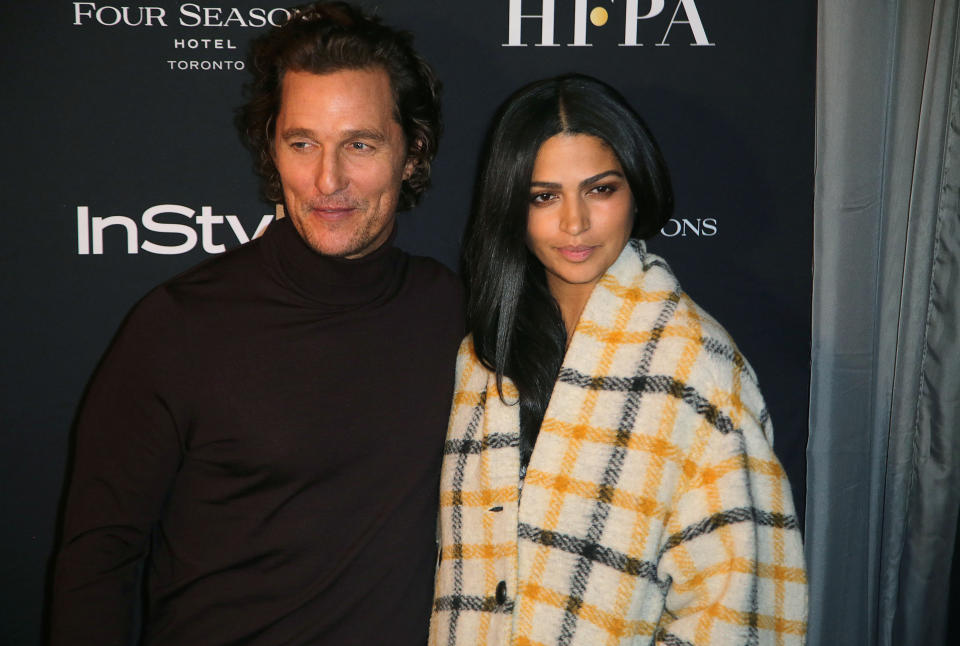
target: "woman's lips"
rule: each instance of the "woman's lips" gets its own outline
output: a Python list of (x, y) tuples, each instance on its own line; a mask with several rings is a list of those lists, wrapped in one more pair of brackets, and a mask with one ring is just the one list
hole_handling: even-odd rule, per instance
[(592, 254), (596, 247), (590, 246), (564, 246), (558, 248), (559, 253), (567, 260), (573, 262), (582, 262), (589, 258)]

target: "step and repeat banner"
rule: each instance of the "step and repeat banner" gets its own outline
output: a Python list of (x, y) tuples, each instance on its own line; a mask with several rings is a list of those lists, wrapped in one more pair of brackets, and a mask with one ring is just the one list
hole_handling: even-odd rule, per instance
[[(251, 39), (289, 16), (283, 5), (263, 2), (45, 2), (6, 3), (0, 14), (0, 65), (3, 69), (2, 136), (5, 153), (3, 172), (2, 298), (3, 377), (0, 450), (2, 580), (0, 630), (10, 646), (40, 642), (45, 591), (71, 442), (71, 424), (88, 379), (127, 311), (150, 287), (196, 263), (256, 237), (274, 218), (274, 206), (260, 201), (251, 161), (232, 125), (247, 77), (246, 48)], [(492, 112), (511, 91), (528, 81), (569, 71), (593, 74), (621, 90), (645, 118), (662, 147), (672, 173), (677, 199), (676, 216), (648, 246), (668, 259), (689, 294), (728, 328), (759, 376), (776, 428), (776, 450), (787, 468), (802, 507), (809, 376), (816, 3), (733, 0), (386, 0), (360, 3), (392, 24), (414, 32), (419, 51), (433, 64), (444, 85), (445, 132), (434, 167), (433, 186), (419, 208), (400, 215), (399, 245), (411, 252), (434, 256), (455, 269), (479, 151)]]

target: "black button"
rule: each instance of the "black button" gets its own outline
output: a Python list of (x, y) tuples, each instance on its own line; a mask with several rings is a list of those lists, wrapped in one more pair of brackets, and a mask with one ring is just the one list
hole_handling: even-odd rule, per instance
[(503, 507), (501, 506), (497, 506), (490, 508), (489, 511), (494, 512), (499, 512), (503, 511)]
[(505, 603), (507, 599), (507, 586), (505, 581), (501, 580), (498, 584), (496, 589), (495, 598), (497, 603), (501, 605)]

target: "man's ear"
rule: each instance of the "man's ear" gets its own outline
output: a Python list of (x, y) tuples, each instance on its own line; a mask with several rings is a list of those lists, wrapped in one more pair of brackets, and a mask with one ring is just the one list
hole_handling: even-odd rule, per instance
[(419, 153), (423, 150), (424, 144), (423, 140), (418, 138), (414, 145), (410, 147), (403, 171), (402, 180), (409, 180), (419, 163)]
[(270, 115), (264, 128), (264, 132), (267, 143), (267, 149), (270, 159), (276, 164), (276, 133), (271, 131), (275, 126), (275, 115)]

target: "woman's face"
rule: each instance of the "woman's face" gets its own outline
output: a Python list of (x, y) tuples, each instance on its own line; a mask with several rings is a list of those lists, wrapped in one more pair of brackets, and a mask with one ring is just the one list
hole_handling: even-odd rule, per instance
[(527, 225), (527, 246), (544, 266), (549, 290), (559, 301), (567, 295), (589, 293), (602, 276), (618, 257), (629, 239), (634, 217), (633, 197), (622, 168), (612, 149), (601, 138), (580, 134), (557, 134), (543, 143), (538, 153), (533, 169)]

